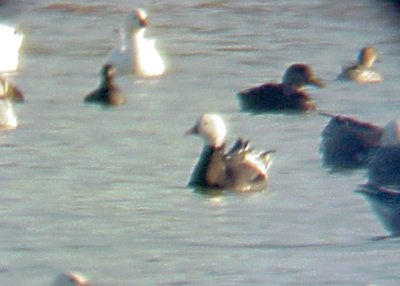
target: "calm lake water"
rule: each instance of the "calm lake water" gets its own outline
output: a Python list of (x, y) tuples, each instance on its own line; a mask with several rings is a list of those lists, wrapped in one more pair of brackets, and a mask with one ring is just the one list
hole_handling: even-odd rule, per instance
[[(49, 285), (59, 272), (77, 270), (86, 274), (95, 285), (396, 285), (400, 282), (398, 266), (400, 254), (399, 241), (395, 239), (375, 240), (386, 234), (364, 198), (353, 192), (357, 185), (365, 181), (365, 172), (330, 173), (322, 168), (318, 151), (320, 134), (328, 119), (315, 113), (304, 115), (267, 114), (254, 116), (240, 112), (235, 94), (239, 90), (268, 81), (279, 81), (285, 67), (296, 62), (308, 63), (328, 84), (327, 88), (308, 90), (321, 110), (353, 116), (382, 125), (399, 115), (400, 105), (399, 95), (400, 37), (398, 15), (383, 1), (310, 0), (290, 1), (216, 1), (133, 1), (129, 0), (65, 1), (63, 9), (54, 1), (11, 0), (1, 1), (0, 12), (1, 22), (16, 26), (25, 36), (20, 61), (20, 72), (8, 78), (25, 93), (26, 103), (16, 106), (20, 126), (16, 131), (0, 133), (0, 285)], [(228, 124), (230, 143), (238, 136), (249, 138), (256, 149), (277, 149), (270, 170), (269, 192), (246, 195), (228, 194), (218, 197), (200, 195), (185, 186), (201, 149), (201, 139), (182, 136), (202, 112), (219, 112)], [(129, 101), (126, 105), (107, 110), (83, 105), (82, 99), (98, 85), (98, 72), (118, 38), (114, 30), (121, 26), (127, 14), (137, 7), (146, 8), (152, 25), (149, 34), (156, 39), (168, 62), (168, 73), (158, 80), (140, 80), (127, 76), (116, 80)], [(377, 66), (386, 80), (380, 84), (362, 85), (334, 81), (342, 65), (354, 60), (360, 48), (366, 45), (376, 46), (381, 59)]]

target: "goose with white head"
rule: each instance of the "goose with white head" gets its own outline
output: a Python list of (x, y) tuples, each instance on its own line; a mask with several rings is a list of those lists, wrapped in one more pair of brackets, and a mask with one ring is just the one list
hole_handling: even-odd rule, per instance
[(125, 26), (123, 31), (119, 31), (121, 40), (119, 44), (110, 51), (107, 57), (107, 63), (113, 64), (116, 68), (118, 73), (126, 74), (127, 73), (133, 73), (140, 77), (158, 77), (165, 73), (165, 64), (158, 50), (154, 39), (149, 39), (145, 37), (146, 30), (148, 26), (147, 15), (143, 9), (136, 9), (133, 13), (129, 14), (126, 20)]
[(75, 272), (72, 272), (68, 273), (62, 273), (58, 275), (51, 286), (91, 286), (91, 285), (86, 277), (85, 278), (82, 274)]
[(267, 189), (268, 176), (267, 172), (271, 162), (269, 155), (272, 151), (258, 153), (249, 148), (249, 142), (239, 138), (230, 150), (226, 153), (226, 136), (227, 132), (224, 122), (220, 116), (215, 114), (202, 114), (194, 126), (185, 133), (188, 135), (198, 135), (204, 139), (204, 146), (199, 159), (193, 171), (188, 186), (203, 190), (214, 189), (227, 189), (239, 192), (246, 192), (263, 191)]

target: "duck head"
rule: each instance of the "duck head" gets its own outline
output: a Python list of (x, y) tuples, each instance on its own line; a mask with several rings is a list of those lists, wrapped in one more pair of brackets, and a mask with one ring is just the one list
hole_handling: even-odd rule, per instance
[(101, 73), (101, 75), (103, 82), (111, 82), (115, 75), (116, 71), (113, 65), (111, 64), (105, 64), (102, 69), (100, 75)]
[(147, 16), (146, 12), (142, 9), (138, 8), (132, 13), (128, 16), (126, 23), (126, 27), (128, 31), (134, 31), (143, 28), (147, 27), (148, 23), (147, 20)]
[(358, 56), (357, 63), (367, 68), (371, 68), (373, 64), (377, 59), (377, 53), (375, 48), (371, 47), (364, 47), (360, 52)]
[(224, 145), (227, 131), (224, 122), (220, 116), (215, 114), (202, 114), (196, 122), (194, 126), (188, 130), (185, 134), (188, 135), (198, 135), (204, 139), (205, 144), (209, 145), (213, 147), (220, 147)]
[(315, 76), (312, 70), (308, 65), (302, 64), (292, 64), (285, 72), (283, 78), (283, 84), (287, 87), (296, 90), (304, 88), (306, 85), (310, 85), (322, 88), (326, 85), (319, 79)]

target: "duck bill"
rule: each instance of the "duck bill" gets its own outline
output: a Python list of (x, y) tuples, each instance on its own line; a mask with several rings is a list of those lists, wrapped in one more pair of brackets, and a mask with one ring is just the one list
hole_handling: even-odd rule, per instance
[(324, 82), (320, 79), (316, 77), (313, 77), (309, 79), (309, 84), (313, 86), (319, 87), (320, 88), (324, 88), (326, 86)]
[(198, 128), (196, 124), (195, 126), (194, 126), (185, 132), (184, 135), (194, 135), (198, 134)]

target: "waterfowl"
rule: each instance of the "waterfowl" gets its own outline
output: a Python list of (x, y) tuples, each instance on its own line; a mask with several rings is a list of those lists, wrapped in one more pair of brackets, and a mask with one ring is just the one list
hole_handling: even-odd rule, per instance
[(107, 57), (107, 63), (113, 64), (116, 68), (118, 73), (133, 73), (138, 76), (143, 77), (156, 77), (162, 75), (165, 71), (165, 65), (163, 60), (155, 45), (155, 40), (145, 38), (146, 29), (148, 25), (146, 12), (142, 9), (137, 9), (127, 17), (124, 30), (120, 32), (121, 42), (114, 48), (110, 51)]
[(87, 279), (87, 278), (82, 275), (82, 274), (76, 272), (73, 272), (69, 273), (63, 273), (57, 276), (52, 285), (53, 286), (90, 286), (90, 284)]
[(226, 143), (225, 139), (226, 135), (226, 128), (221, 116), (214, 114), (203, 114), (192, 128), (187, 131), (186, 134), (194, 134), (202, 137), (205, 143), (203, 149), (189, 181), (188, 186), (203, 189), (227, 189), (239, 192), (262, 191), (266, 189), (268, 180), (268, 176), (267, 171), (271, 163), (269, 155), (272, 151), (258, 153), (251, 149), (248, 141), (238, 139), (231, 149), (227, 153), (225, 150)]
[(15, 28), (0, 24), (0, 39), (1, 43), (0, 48), (0, 73), (11, 72), (16, 71), (18, 67), (19, 57), (19, 52), (23, 39), (23, 35), (16, 32)]
[(368, 182), (379, 185), (400, 187), (400, 119), (390, 121), (385, 127), (381, 141), (383, 145), (374, 151), (369, 161), (368, 168)]
[(21, 91), (14, 85), (8, 81), (3, 77), (0, 74), (0, 91), (1, 97), (3, 97), (7, 98), (12, 102), (22, 102), (24, 101), (24, 97)]
[(302, 64), (292, 64), (284, 73), (282, 83), (267, 83), (257, 87), (247, 89), (238, 93), (238, 97), (242, 111), (247, 111), (255, 113), (268, 112), (274, 111), (277, 112), (281, 111), (292, 112), (303, 112), (317, 109), (311, 97), (304, 92), (304, 88), (308, 85), (319, 87), (321, 88), (325, 86), (323, 82), (314, 75), (312, 70), (308, 65)]
[(321, 137), (320, 152), (322, 156), (323, 166), (335, 169), (350, 169), (364, 167), (366, 166), (369, 153), (373, 150), (381, 146), (381, 140), (383, 132), (383, 128), (379, 126), (366, 122), (360, 121), (351, 117), (330, 114), (319, 112), (323, 115), (331, 118), (321, 133)]
[(378, 185), (372, 184), (366, 184), (360, 186), (355, 192), (362, 194), (369, 202), (372, 208), (383, 225), (388, 232), (393, 236), (400, 236), (400, 191), (383, 187)]
[(346, 80), (353, 81), (361, 83), (370, 83), (379, 82), (383, 79), (379, 72), (372, 67), (377, 58), (377, 53), (375, 48), (371, 47), (363, 47), (359, 53), (356, 63), (347, 67), (343, 67), (341, 72), (338, 77), (339, 80)]
[(125, 103), (125, 99), (117, 86), (113, 84), (113, 79), (115, 74), (115, 70), (111, 64), (107, 64), (103, 66), (100, 74), (101, 78), (100, 86), (95, 90), (85, 97), (84, 102), (87, 103), (95, 103), (105, 105), (119, 105)]

